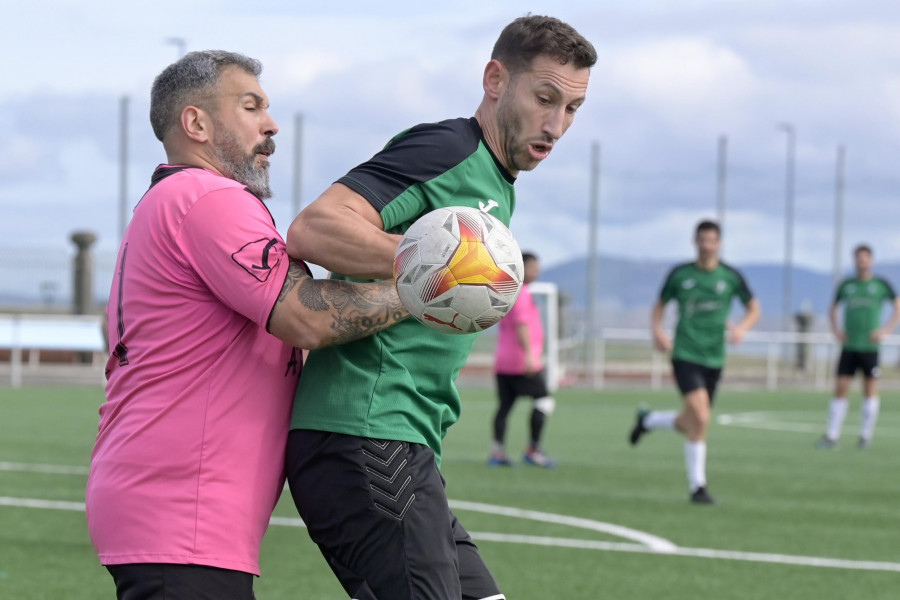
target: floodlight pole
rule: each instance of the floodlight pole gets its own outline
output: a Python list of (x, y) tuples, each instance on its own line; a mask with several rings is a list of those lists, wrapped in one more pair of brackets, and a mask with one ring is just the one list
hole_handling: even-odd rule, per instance
[(839, 284), (842, 277), (843, 235), (844, 205), (845, 177), (845, 161), (846, 151), (844, 145), (839, 145), (837, 151), (835, 189), (835, 219), (834, 242), (834, 267), (833, 275), (835, 288)]
[(785, 250), (783, 280), (783, 316), (786, 331), (792, 329), (792, 286), (793, 254), (794, 205), (796, 134), (794, 125), (787, 123), (783, 123), (778, 126), (787, 134), (785, 190)]
[(121, 96), (119, 106), (119, 115), (120, 119), (119, 126), (120, 139), (119, 156), (119, 217), (118, 238), (120, 242), (123, 239), (128, 220), (128, 118), (129, 96)]
[(598, 237), (600, 188), (601, 148), (599, 142), (593, 142), (591, 146), (590, 206), (587, 279), (586, 318), (585, 342), (586, 346), (585, 359), (585, 371), (589, 384), (593, 389), (595, 382), (595, 326), (596, 300), (598, 281)]
[(302, 152), (303, 116), (302, 112), (295, 113), (294, 144), (294, 157), (293, 180), (293, 214), (295, 218), (299, 213), (302, 207), (302, 197), (301, 193), (302, 175)]
[(177, 58), (180, 59), (186, 54), (186, 42), (185, 38), (177, 37), (166, 37), (166, 43), (176, 46)]
[(727, 160), (728, 138), (724, 135), (720, 135), (718, 140), (717, 159), (717, 184), (716, 188), (717, 208), (717, 220), (720, 228), (724, 233), (727, 207), (727, 198), (726, 194), (727, 186)]

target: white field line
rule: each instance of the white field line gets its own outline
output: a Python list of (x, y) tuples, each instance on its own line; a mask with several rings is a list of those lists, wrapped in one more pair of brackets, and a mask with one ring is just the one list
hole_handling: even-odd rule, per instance
[(0, 471), (15, 472), (25, 472), (54, 474), (71, 475), (89, 475), (89, 467), (70, 465), (60, 465), (21, 463), (0, 461)]
[(588, 519), (503, 506), (455, 500), (449, 500), (450, 507), (454, 509), (506, 516), (516, 518), (571, 526), (583, 529), (601, 532), (637, 542), (656, 551), (664, 552), (673, 550), (678, 547), (669, 540), (640, 531), (617, 525)]
[[(764, 430), (803, 433), (823, 433), (825, 426), (825, 414), (823, 410), (821, 423), (813, 423), (785, 420), (785, 415), (796, 415), (801, 414), (808, 417), (808, 413), (751, 412), (735, 413), (718, 415), (716, 419), (717, 423), (722, 425)], [(884, 436), (895, 437), (900, 434), (900, 430), (888, 427), (877, 427), (875, 436)]]
[[(713, 549), (677, 547), (667, 550), (656, 550), (644, 545), (575, 539), (493, 533), (487, 532), (470, 532), (473, 539), (483, 541), (579, 549), (715, 559), (762, 563), (854, 570), (900, 572), (900, 563), (873, 561), (851, 560), (793, 555), (717, 550)], [(8, 497), (0, 497), (0, 506), (61, 510), (82, 512), (86, 509), (84, 503)], [(300, 518), (271, 517), (270, 524), (278, 526), (305, 527)]]

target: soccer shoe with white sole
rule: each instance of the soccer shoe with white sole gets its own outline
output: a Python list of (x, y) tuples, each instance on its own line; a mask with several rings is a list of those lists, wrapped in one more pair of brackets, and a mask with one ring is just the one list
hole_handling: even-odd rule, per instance
[(690, 501), (695, 504), (715, 504), (715, 500), (707, 491), (705, 487), (699, 487), (690, 495)]
[(824, 436), (817, 441), (816, 446), (818, 449), (829, 450), (833, 449), (837, 447), (837, 441), (833, 440), (826, 436)]
[(554, 468), (559, 464), (546, 455), (543, 451), (531, 449), (525, 452), (523, 456), (523, 460), (526, 464), (546, 468)]
[(493, 452), (487, 461), (487, 465), (493, 467), (509, 467), (513, 466), (513, 464), (504, 452)]
[(636, 445), (642, 436), (649, 431), (649, 430), (644, 427), (644, 418), (651, 412), (647, 409), (641, 408), (636, 412), (636, 420), (634, 425), (630, 432), (629, 439), (631, 445)]

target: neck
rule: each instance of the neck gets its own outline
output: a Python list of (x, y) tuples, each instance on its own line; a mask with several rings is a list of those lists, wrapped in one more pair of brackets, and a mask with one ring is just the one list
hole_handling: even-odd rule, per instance
[(204, 147), (196, 148), (188, 148), (176, 146), (172, 147), (165, 146), (168, 164), (177, 165), (184, 165), (203, 168), (214, 172), (220, 175), (225, 176), (221, 167), (213, 157), (209, 156)]
[(519, 172), (511, 167), (508, 159), (503, 151), (501, 143), (500, 129), (498, 124), (496, 106), (493, 111), (487, 104), (489, 100), (485, 97), (476, 111), (474, 116), (482, 130), (485, 141), (492, 152), (512, 177), (517, 177)]
[(720, 262), (718, 256), (714, 256), (710, 257), (698, 257), (696, 263), (701, 269), (705, 270), (710, 271), (714, 269), (718, 266)]
[(872, 271), (868, 270), (870, 271), (859, 271), (857, 274), (857, 278), (861, 280), (868, 280), (872, 278)]

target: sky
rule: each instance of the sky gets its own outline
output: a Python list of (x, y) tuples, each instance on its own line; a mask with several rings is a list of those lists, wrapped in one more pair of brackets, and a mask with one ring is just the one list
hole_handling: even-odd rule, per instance
[(700, 219), (717, 216), (717, 148), (721, 135), (728, 140), (724, 257), (737, 265), (785, 260), (787, 123), (797, 132), (792, 263), (827, 272), (834, 267), (836, 160), (839, 145), (847, 148), (841, 262), (848, 268), (852, 246), (863, 241), (874, 246), (876, 260), (900, 261), (900, 237), (895, 234), (900, 216), (900, 43), (900, 8), (866, 0), (636, 0), (401, 2), (257, 2), (158, 0), (150, 3), (49, 0), (7, 4), (0, 25), (0, 46), (7, 57), (0, 90), (0, 248), (69, 250), (72, 231), (88, 230), (98, 234), (97, 250), (112, 253), (118, 248), (120, 215), (119, 132), (121, 98), (128, 97), (127, 215), (147, 187), (152, 169), (166, 158), (148, 123), (149, 91), (154, 77), (181, 51), (219, 48), (241, 52), (263, 61), (262, 82), (280, 129), (270, 171), (275, 195), (268, 203), (282, 234), (295, 216), (293, 188), (297, 115), (302, 115), (301, 203), (308, 204), (346, 171), (373, 155), (390, 137), (416, 123), (472, 116), (482, 97), (481, 77), (495, 39), (506, 23), (526, 13), (553, 15), (573, 25), (597, 47), (599, 59), (592, 71), (585, 105), (548, 160), (516, 181), (517, 207), (511, 227), (521, 246), (540, 255), (546, 268), (588, 254), (592, 144), (601, 147), (598, 246), (600, 253), (640, 259), (683, 260), (692, 256), (692, 229)]

